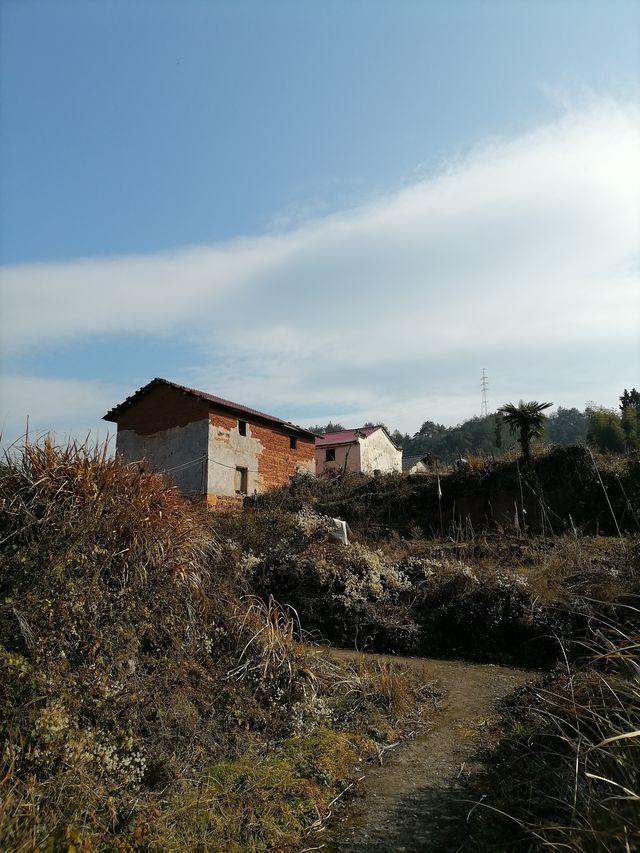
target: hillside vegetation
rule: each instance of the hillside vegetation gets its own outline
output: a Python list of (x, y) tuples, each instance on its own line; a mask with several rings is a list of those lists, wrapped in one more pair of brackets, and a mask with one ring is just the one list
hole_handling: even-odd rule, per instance
[(0, 472), (0, 848), (4, 850), (254, 850), (295, 847), (303, 833), (325, 817), (330, 801), (350, 784), (357, 765), (376, 752), (375, 741), (398, 737), (404, 716), (419, 717), (426, 698), (433, 709), (431, 688), (391, 666), (336, 665), (300, 645), (300, 629), (293, 611), (250, 595), (245, 580), (246, 556), (236, 542), (213, 535), (206, 514), (177, 495), (163, 479), (107, 457), (105, 450), (72, 444), (59, 448), (47, 440), (9, 459)]
[(549, 850), (597, 853), (604, 851), (627, 853), (640, 847), (640, 610), (628, 605), (611, 620), (593, 619), (578, 644), (565, 643), (568, 659), (539, 684), (523, 688), (503, 704), (499, 722), (500, 745), (491, 756), (490, 769), (484, 778), (472, 780), (465, 796), (481, 804), (471, 815), (468, 840), (462, 849), (482, 853), (498, 850), (528, 851)]
[[(640, 449), (640, 393), (634, 387), (629, 392), (626, 388), (620, 397), (618, 409), (611, 409), (591, 403), (582, 411), (560, 405), (543, 421), (542, 442), (549, 447), (582, 444), (600, 452), (620, 453)], [(503, 417), (503, 413), (501, 409), (493, 413), (472, 417), (455, 426), (446, 426), (430, 420), (425, 420), (414, 436), (392, 428), (386, 428), (398, 448), (402, 448), (405, 457), (429, 454), (446, 463), (463, 456), (474, 455), (500, 457), (515, 446), (517, 436), (508, 429)], [(329, 422), (328, 424), (311, 426), (311, 430), (318, 433), (339, 431), (346, 428), (340, 424)], [(374, 422), (368, 422), (362, 426), (375, 426)]]
[[(469, 496), (489, 503), (502, 491), (515, 511), (511, 524), (486, 516), (474, 525), (469, 516), (450, 519), (440, 536), (436, 478), (340, 476), (326, 481), (302, 480), (259, 501), (238, 530), (236, 518), (216, 520), (242, 540), (252, 557), (253, 583), (260, 595), (274, 593), (295, 604), (302, 620), (336, 642), (374, 650), (523, 664), (549, 670), (547, 677), (506, 701), (496, 727), (487, 722), (488, 743), (498, 737), (498, 747), (483, 754), (491, 768), (485, 777), (472, 777), (466, 794), (472, 814), (462, 849), (490, 853), (497, 850), (631, 851), (640, 847), (640, 692), (638, 651), (640, 623), (639, 479), (637, 457), (594, 457), (584, 448), (570, 448), (536, 456), (521, 493), (517, 460), (479, 466), (440, 479), (447, 507), (464, 506)], [(347, 548), (326, 539), (331, 524), (325, 513), (348, 519), (354, 542)], [(304, 538), (295, 533), (303, 525), (308, 532)]]
[[(552, 671), (545, 681), (504, 706), (494, 775), (473, 783), (469, 795), (490, 807), (474, 811), (468, 849), (631, 850), (638, 846), (640, 693), (638, 686), (638, 566), (639, 469), (636, 457), (594, 458), (581, 447), (535, 456), (525, 477), (517, 459), (475, 465), (441, 479), (441, 502), (435, 477), (338, 477), (325, 481), (302, 478), (231, 515), (211, 514), (179, 497), (166, 480), (107, 456), (105, 449), (45, 443), (26, 446), (0, 468), (0, 850), (290, 850), (317, 846), (313, 836), (344, 792), (356, 791), (365, 761), (436, 714), (437, 689), (418, 675), (386, 663), (338, 663), (309, 642), (310, 638), (367, 649), (524, 664)], [(348, 547), (331, 540), (332, 516), (345, 517), (353, 529)], [(510, 512), (497, 519), (498, 494)]]

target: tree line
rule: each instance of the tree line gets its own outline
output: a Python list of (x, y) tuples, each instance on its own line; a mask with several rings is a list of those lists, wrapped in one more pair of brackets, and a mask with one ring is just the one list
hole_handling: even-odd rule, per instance
[[(626, 388), (619, 399), (619, 408), (611, 409), (591, 403), (586, 406), (584, 411), (560, 406), (548, 416), (540, 414), (541, 429), (539, 440), (551, 445), (588, 444), (601, 452), (622, 453), (640, 449), (640, 392), (634, 388), (629, 392)], [(429, 453), (443, 459), (451, 459), (469, 454), (500, 455), (518, 441), (517, 433), (509, 429), (508, 411), (510, 403), (501, 409), (484, 417), (475, 416), (458, 425), (449, 427), (427, 420), (414, 435), (386, 428), (395, 444), (402, 449), (405, 456), (417, 456)], [(340, 423), (331, 423), (309, 427), (313, 431), (322, 434), (346, 429)], [(375, 426), (372, 422), (358, 426)]]

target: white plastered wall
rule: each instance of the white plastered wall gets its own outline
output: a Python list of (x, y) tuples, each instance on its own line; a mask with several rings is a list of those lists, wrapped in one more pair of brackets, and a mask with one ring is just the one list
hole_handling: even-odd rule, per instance
[(184, 426), (171, 428), (142, 436), (133, 430), (120, 430), (117, 434), (116, 449), (128, 463), (145, 461), (152, 470), (166, 473), (178, 487), (182, 493), (187, 495), (202, 494), (206, 491), (207, 473), (206, 459), (209, 423), (207, 419), (190, 423)]
[(258, 473), (258, 461), (263, 449), (262, 443), (251, 435), (251, 424), (247, 422), (246, 436), (240, 435), (237, 424), (230, 429), (214, 424), (210, 425), (208, 437), (208, 468), (207, 491), (211, 494), (230, 496), (236, 494), (236, 467), (246, 468), (248, 477), (247, 494), (253, 494), (254, 490), (262, 491)]
[(402, 451), (397, 449), (390, 440), (383, 429), (378, 429), (367, 437), (359, 439), (361, 448), (360, 452), (361, 468), (362, 473), (372, 474), (377, 470), (383, 473), (402, 472)]

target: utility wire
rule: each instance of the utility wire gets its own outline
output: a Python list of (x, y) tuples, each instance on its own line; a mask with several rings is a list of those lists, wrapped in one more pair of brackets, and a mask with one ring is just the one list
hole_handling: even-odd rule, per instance
[[(180, 471), (200, 463), (207, 459), (207, 455), (205, 453), (204, 455), (172, 467), (161, 469), (161, 473), (167, 473)], [(208, 459), (209, 462), (231, 470), (235, 470), (239, 467), (245, 467), (241, 466), (229, 465), (218, 460), (214, 459)], [(258, 469), (245, 468), (250, 473), (258, 474), (259, 473)], [(139, 464), (139, 462), (143, 460), (138, 460), (128, 464), (132, 465)]]

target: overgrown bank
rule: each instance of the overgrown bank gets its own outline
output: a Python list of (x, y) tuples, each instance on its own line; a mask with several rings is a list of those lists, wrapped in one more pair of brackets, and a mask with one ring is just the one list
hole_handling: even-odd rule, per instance
[[(328, 520), (319, 511), (298, 508), (300, 483), (238, 516), (209, 516), (183, 501), (160, 479), (81, 447), (55, 448), (47, 444), (29, 447), (0, 472), (0, 735), (2, 742), (0, 845), (3, 849), (240, 850), (296, 849), (307, 832), (325, 818), (330, 802), (350, 785), (377, 744), (397, 740), (406, 720), (426, 722), (433, 705), (433, 687), (390, 665), (339, 665), (299, 644), (300, 625), (342, 643), (378, 649), (549, 665), (560, 656), (559, 639), (589, 637), (598, 600), (619, 615), (617, 632), (632, 649), (637, 642), (637, 612), (630, 605), (638, 587), (638, 540), (570, 534), (540, 537), (472, 535), (431, 540), (393, 535), (369, 541), (362, 535), (347, 547), (328, 541)], [(625, 687), (614, 667), (633, 656), (618, 643), (595, 672), (557, 681), (549, 690), (593, 708), (601, 728), (569, 720), (560, 737), (578, 729), (578, 753), (564, 741), (562, 791), (569, 791), (571, 758), (592, 756), (581, 748), (636, 729), (637, 704), (624, 717), (620, 708), (637, 699), (637, 684)], [(555, 733), (539, 729), (550, 713), (560, 717), (559, 707), (533, 704), (532, 718), (522, 708), (505, 720), (504, 731), (512, 737), (500, 755), (523, 769), (531, 734), (540, 768), (556, 769), (544, 756), (555, 749)], [(525, 791), (539, 790), (539, 815), (545, 809), (542, 769), (535, 790), (516, 774), (509, 785), (522, 792), (519, 843), (534, 845), (538, 825)], [(597, 705), (609, 685), (618, 705)], [(614, 742), (616, 751), (636, 744), (628, 737)], [(481, 828), (490, 840), (497, 824), (485, 821)], [(385, 479), (373, 479), (368, 488), (380, 491)], [(602, 776), (624, 783), (603, 765)], [(623, 784), (636, 795), (635, 775)], [(559, 811), (553, 826), (559, 827), (567, 814)], [(491, 783), (499, 807), (500, 785)]]
[(528, 469), (514, 453), (498, 461), (488, 457), (471, 457), (461, 470), (438, 474), (405, 476), (394, 474), (371, 477), (365, 475), (342, 473), (330, 479), (301, 477), (288, 487), (270, 492), (259, 499), (258, 507), (296, 512), (307, 505), (322, 514), (345, 519), (353, 529), (368, 539), (383, 539), (396, 534), (406, 538), (434, 537), (467, 540), (483, 534), (500, 535), (507, 533), (550, 536), (572, 533), (582, 535), (637, 535), (640, 530), (640, 457), (637, 452), (621, 456), (597, 456), (584, 446), (571, 446), (536, 452)]
[(640, 849), (640, 634), (640, 610), (630, 608), (615, 622), (593, 621), (573, 663), (562, 666), (548, 677), (545, 684), (525, 687), (503, 705), (500, 724), (501, 741), (486, 777), (473, 783), (465, 794), (471, 801), (481, 801), (483, 806), (474, 810), (465, 849), (479, 851), (552, 849), (589, 853), (606, 850), (623, 852)]
[(346, 547), (329, 540), (330, 520), (309, 510), (292, 513), (259, 509), (241, 519), (217, 520), (230, 535), (243, 539), (254, 590), (263, 597), (273, 595), (295, 607), (304, 626), (335, 644), (381, 652), (430, 657), (461, 657), (471, 660), (551, 668), (560, 654), (557, 637), (570, 638), (583, 634), (592, 616), (637, 590), (638, 543), (615, 538), (566, 536), (531, 540), (508, 536), (475, 538), (472, 543), (431, 540), (354, 541)]
[(392, 667), (342, 667), (306, 652), (292, 611), (248, 595), (246, 556), (236, 542), (212, 536), (207, 516), (175, 494), (161, 478), (128, 467), (100, 451), (74, 445), (58, 448), (47, 442), (28, 446), (0, 470), (0, 719), (1, 759), (0, 848), (8, 850), (174, 849), (251, 850), (294, 848), (305, 831), (325, 815), (329, 802), (349, 785), (357, 764), (376, 752), (375, 741), (398, 737), (404, 717), (422, 712), (431, 689)]

